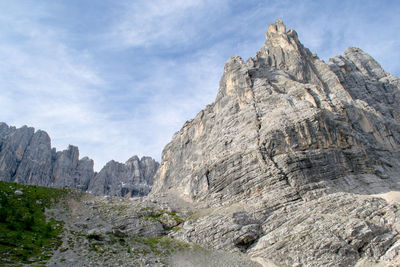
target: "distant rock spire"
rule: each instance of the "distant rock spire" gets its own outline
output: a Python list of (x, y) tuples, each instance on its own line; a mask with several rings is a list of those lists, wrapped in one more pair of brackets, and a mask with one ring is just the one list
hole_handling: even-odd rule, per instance
[(85, 191), (87, 190), (97, 195), (129, 196), (146, 195), (151, 189), (153, 182), (153, 178), (160, 164), (150, 157), (143, 157), (140, 159), (136, 156), (131, 157), (125, 164), (119, 163), (111, 160), (99, 173), (95, 173), (93, 169), (94, 161), (86, 157), (79, 159), (79, 148), (70, 144), (66, 150), (56, 152), (55, 148), (51, 149), (51, 141), (49, 135), (44, 131), (39, 130), (35, 132), (34, 128), (25, 126), (20, 128), (10, 127), (6, 124), (0, 122), (0, 181), (9, 181), (27, 184), (56, 187), (66, 187), (77, 188)]
[(286, 32), (286, 27), (282, 19), (278, 18), (275, 22), (275, 23), (269, 25), (266, 34), (266, 38), (268, 39), (273, 34), (285, 34)]

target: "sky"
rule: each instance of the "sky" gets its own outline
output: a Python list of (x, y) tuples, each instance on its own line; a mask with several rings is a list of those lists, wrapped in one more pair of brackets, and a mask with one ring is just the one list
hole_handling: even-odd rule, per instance
[(302, 43), (325, 60), (340, 54), (349, 46), (359, 47), (374, 57), (385, 70), (400, 77), (400, 2), (396, 0), (364, 1), (316, 1), (298, 1), (280, 0), (276, 1), (180, 0), (98, 0), (1, 0), (0, 8), (0, 121), (19, 127), (26, 125), (45, 130), (51, 137), (53, 146), (63, 151), (70, 143), (79, 147), (81, 157), (88, 156), (94, 160), (97, 172), (110, 159), (124, 162), (134, 155), (152, 157), (160, 161), (162, 149), (171, 139), (173, 134), (215, 98), (225, 62), (233, 55), (241, 56), (244, 60), (255, 55), (264, 43), (266, 27), (278, 18), (282, 18), (288, 29), (292, 28), (296, 30)]

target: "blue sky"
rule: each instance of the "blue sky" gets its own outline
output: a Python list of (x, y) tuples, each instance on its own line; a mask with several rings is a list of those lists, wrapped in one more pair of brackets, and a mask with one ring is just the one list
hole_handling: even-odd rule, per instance
[(389, 1), (256, 1), (162, 0), (148, 1), (30, 0), (2, 0), (0, 6), (0, 120), (18, 127), (26, 125), (47, 131), (52, 139), (52, 145), (61, 150), (72, 144), (79, 146), (81, 156), (88, 156), (94, 159), (97, 170), (112, 158), (123, 162), (135, 154), (141, 156), (148, 155), (160, 160), (162, 149), (185, 121), (192, 118), (207, 104), (211, 103), (216, 95), (224, 64), (231, 55), (239, 55), (245, 59), (256, 54), (265, 41), (264, 33), (268, 25), (281, 17), (288, 27), (296, 30), (302, 43), (325, 60), (342, 53), (349, 46), (360, 47), (380, 62), (384, 69), (395, 75), (400, 76), (400, 2), (395, 0)]

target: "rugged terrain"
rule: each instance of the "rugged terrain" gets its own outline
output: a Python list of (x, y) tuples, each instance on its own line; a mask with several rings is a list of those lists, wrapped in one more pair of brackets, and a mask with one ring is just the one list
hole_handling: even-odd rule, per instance
[(294, 29), (287, 31), (282, 21), (278, 20), (268, 27), (265, 43), (256, 56), (245, 61), (235, 55), (227, 61), (216, 99), (173, 136), (172, 140), (165, 148), (152, 192), (153, 196), (165, 195), (176, 196), (212, 211), (207, 213), (205, 209), (197, 219), (187, 223), (175, 236), (181, 240), (198, 243), (208, 247), (242, 252), (262, 260), (290, 266), (349, 266), (366, 261), (399, 264), (399, 206), (371, 196), (399, 190), (400, 174), (400, 80), (383, 70), (373, 58), (358, 48), (348, 48), (342, 56), (335, 57), (325, 63), (301, 44)]
[(198, 245), (182, 242), (172, 238), (171, 234), (179, 230), (184, 223), (187, 213), (177, 214), (163, 200), (145, 199), (141, 198), (101, 197), (91, 195), (75, 189), (64, 189), (48, 188), (5, 182), (0, 182), (0, 260), (1, 266), (18, 266), (25, 264), (32, 266), (154, 266), (174, 266), (178, 267), (197, 266), (260, 266), (259, 264), (238, 253), (205, 249)]
[[(59, 182), (102, 195), (131, 196), (145, 195), (155, 180), (149, 196), (132, 198), (100, 197), (82, 193), (72, 194), (46, 209), (46, 217), (62, 223), (64, 231), (59, 246), (47, 261), (46, 265), (129, 266), (331, 266), (400, 266), (400, 79), (384, 71), (373, 58), (358, 48), (348, 48), (343, 55), (334, 57), (326, 63), (302, 45), (294, 29), (287, 31), (283, 22), (278, 20), (268, 27), (265, 43), (256, 56), (244, 62), (240, 57), (232, 56), (226, 64), (216, 100), (187, 122), (164, 149), (160, 168), (153, 159), (133, 157), (124, 164), (111, 161), (97, 175), (87, 170), (94, 164), (88, 159), (79, 159), (73, 147), (61, 152), (51, 151), (48, 134), (25, 127), (17, 129), (0, 124), (0, 178), (4, 180), (53, 186)], [(133, 180), (136, 186), (125, 185)]]
[(20, 128), (11, 127), (4, 123), (0, 123), (0, 181), (11, 181), (25, 184), (56, 187), (62, 187), (77, 188), (98, 195), (127, 196), (140, 196), (147, 195), (151, 189), (153, 183), (153, 179), (159, 165), (155, 160), (149, 157), (143, 157), (140, 159), (136, 156), (132, 157), (124, 164), (113, 161), (108, 162), (99, 173), (95, 173), (93, 168), (94, 162), (87, 157), (79, 159), (79, 151), (78, 147), (69, 145), (67, 149), (63, 151), (56, 151), (56, 149), (51, 147), (51, 141), (49, 135), (44, 131), (40, 130), (36, 131), (31, 127), (24, 126)]

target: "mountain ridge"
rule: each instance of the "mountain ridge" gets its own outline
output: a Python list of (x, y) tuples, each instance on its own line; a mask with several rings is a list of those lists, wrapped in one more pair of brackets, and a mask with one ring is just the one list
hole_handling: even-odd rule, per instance
[[(149, 157), (143, 157), (140, 159), (136, 156), (131, 157), (125, 164), (111, 161), (97, 173), (93, 169), (94, 161), (87, 157), (79, 158), (79, 150), (77, 146), (69, 145), (66, 150), (58, 151), (54, 148), (51, 148), (51, 141), (49, 136), (44, 130), (36, 130), (32, 127), (22, 126), (20, 129), (0, 122), (0, 180), (5, 181), (11, 181), (19, 183), (55, 187), (67, 187), (76, 188), (99, 195), (126, 196), (147, 195), (151, 188), (155, 171), (158, 167), (158, 163), (153, 159)], [(122, 178), (119, 169), (124, 169)], [(108, 166), (106, 175), (104, 174), (106, 171), (106, 166)], [(120, 179), (124, 178), (124, 184)]]

